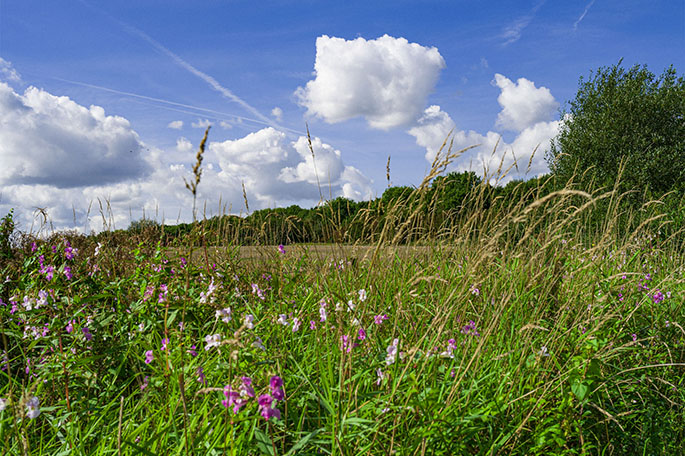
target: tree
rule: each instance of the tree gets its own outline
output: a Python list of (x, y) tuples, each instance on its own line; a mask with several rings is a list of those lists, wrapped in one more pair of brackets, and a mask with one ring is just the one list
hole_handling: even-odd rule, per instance
[(601, 185), (613, 186), (621, 165), (625, 165), (621, 180), (620, 190), (634, 189), (657, 197), (671, 190), (685, 190), (685, 78), (678, 76), (672, 65), (658, 78), (643, 66), (636, 65), (628, 70), (622, 68), (620, 60), (615, 66), (598, 68), (586, 82), (581, 76), (576, 98), (569, 102), (562, 112), (563, 123), (559, 134), (552, 142), (551, 148), (546, 158), (552, 172), (564, 182), (576, 171), (581, 174), (588, 170), (587, 177), (593, 178)]

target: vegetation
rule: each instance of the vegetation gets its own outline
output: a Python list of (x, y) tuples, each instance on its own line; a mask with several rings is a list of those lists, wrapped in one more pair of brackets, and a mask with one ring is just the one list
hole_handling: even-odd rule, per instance
[[(483, 455), (680, 454), (685, 433), (685, 281), (683, 207), (657, 199), (638, 204), (618, 181), (612, 186), (572, 173), (566, 182), (554, 175), (494, 188), (471, 173), (441, 175), (456, 154), (441, 150), (430, 173), (417, 188), (391, 188), (375, 201), (358, 203), (339, 198), (314, 209), (291, 208), (256, 211), (247, 217), (221, 217), (173, 227), (144, 219), (126, 230), (87, 236), (62, 232), (43, 239), (15, 231), (11, 212), (0, 225), (0, 420), (0, 453), (13, 455), (72, 454), (222, 455), (475, 454)], [(327, 255), (318, 255), (314, 247), (298, 242), (334, 242)], [(242, 255), (247, 244), (262, 250), (261, 262)], [(201, 178), (201, 153), (189, 189), (194, 195)]]
[(627, 70), (620, 63), (616, 65), (598, 69), (588, 80), (580, 79), (578, 92), (562, 114), (565, 121), (559, 135), (554, 141), (547, 159), (553, 173), (566, 182), (573, 174), (587, 173), (586, 177), (596, 179), (599, 185), (612, 187), (620, 174), (621, 190), (635, 189), (639, 205), (652, 197), (672, 191), (685, 192), (685, 77), (678, 75), (674, 67), (667, 68), (658, 78), (645, 67), (635, 66)]

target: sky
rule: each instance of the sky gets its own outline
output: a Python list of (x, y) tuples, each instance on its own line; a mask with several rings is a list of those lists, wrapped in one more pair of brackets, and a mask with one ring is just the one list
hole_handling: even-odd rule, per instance
[(93, 0), (0, 0), (0, 217), (12, 209), (20, 231), (36, 233), (70, 228), (84, 233), (125, 227), (144, 217), (170, 224), (192, 220), (192, 196), (183, 183), (191, 179), (195, 156), (206, 127), (211, 125), (197, 197), (199, 216), (246, 213), (243, 188), (251, 211), (297, 204), (307, 208), (340, 196), (359, 201), (379, 197), (387, 186), (386, 163), (390, 163), (390, 185), (419, 185), (448, 134), (455, 152), (467, 148), (447, 171), (494, 172), (502, 161), (505, 169), (514, 166), (501, 183), (548, 173), (545, 152), (561, 125), (564, 105), (574, 97), (581, 77), (590, 78), (592, 70), (622, 62), (622, 66), (645, 65), (658, 76), (671, 64), (682, 74), (685, 61), (685, 0), (474, 1), (470, 0), (317, 1), (147, 0), (120, 2)]

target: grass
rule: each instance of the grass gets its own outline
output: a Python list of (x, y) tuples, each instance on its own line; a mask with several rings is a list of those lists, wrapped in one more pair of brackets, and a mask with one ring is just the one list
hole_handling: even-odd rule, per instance
[[(622, 209), (621, 196), (605, 189), (587, 192), (572, 186), (536, 198), (536, 188), (516, 201), (495, 201), (488, 212), (479, 209), (487, 186), (477, 188), (462, 207), (437, 218), (435, 201), (425, 199), (427, 180), (408, 199), (386, 209), (383, 220), (367, 220), (368, 235), (363, 245), (330, 247), (332, 254), (317, 246), (262, 246), (258, 261), (236, 246), (206, 246), (202, 231), (170, 250), (157, 239), (107, 237), (98, 245), (94, 238), (58, 233), (44, 240), (23, 237), (5, 262), (0, 286), (3, 366), (0, 372), (0, 446), (3, 454), (112, 454), (193, 455), (504, 454), (680, 454), (685, 431), (685, 287), (682, 233), (672, 233), (655, 203), (635, 212)], [(221, 403), (229, 391), (247, 391), (241, 377), (250, 377), (255, 392), (236, 413)], [(283, 379), (284, 400), (271, 403), (281, 417), (264, 418), (271, 408), (258, 405), (259, 395), (278, 396), (270, 384), (275, 376)], [(399, 243), (420, 245), (415, 254)], [(452, 158), (434, 162), (435, 171)], [(206, 337), (219, 334), (218, 345)]]

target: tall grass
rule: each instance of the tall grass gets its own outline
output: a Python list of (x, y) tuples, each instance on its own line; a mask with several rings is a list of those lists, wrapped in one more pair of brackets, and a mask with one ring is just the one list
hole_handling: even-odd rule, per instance
[[(576, 188), (573, 180), (560, 190), (545, 181), (510, 200), (494, 197), (488, 183), (477, 186), (457, 209), (439, 210), (440, 192), (428, 188), (457, 155), (446, 143), (423, 183), (407, 196), (357, 214), (353, 224), (344, 224), (340, 209), (330, 205), (322, 213), (331, 237), (339, 243), (327, 256), (318, 256), (314, 247), (262, 245), (264, 261), (250, 262), (240, 254), (240, 224), (221, 227), (225, 239), (206, 240), (202, 226), (170, 250), (156, 231), (87, 237), (59, 233), (44, 241), (26, 236), (4, 264), (0, 289), (4, 362), (0, 377), (0, 395), (5, 404), (0, 416), (0, 446), (4, 454), (490, 454), (680, 454), (685, 431), (685, 324), (682, 232), (672, 232), (656, 201), (637, 211), (627, 210), (615, 189)], [(251, 232), (256, 241), (300, 229), (295, 221), (287, 219)], [(344, 245), (348, 229), (356, 229), (355, 243), (368, 247), (364, 256), (353, 256), (354, 246)], [(278, 398), (275, 376), (283, 380), (284, 401)], [(406, 244), (421, 246), (411, 254), (400, 253)], [(242, 377), (249, 377), (256, 396), (251, 397)], [(271, 408), (257, 403), (259, 396), (272, 398)], [(236, 414), (234, 391), (245, 401)]]

